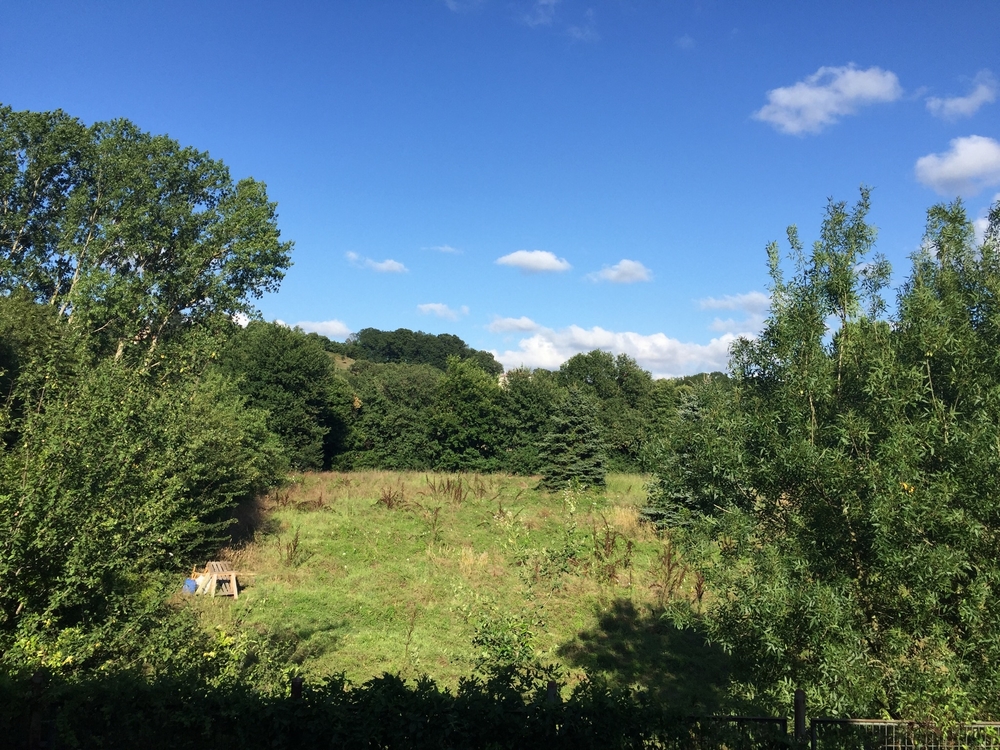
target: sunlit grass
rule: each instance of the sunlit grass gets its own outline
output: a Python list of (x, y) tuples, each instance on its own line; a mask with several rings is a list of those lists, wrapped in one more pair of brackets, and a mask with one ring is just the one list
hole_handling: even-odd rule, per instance
[[(373, 471), (367, 472), (305, 474), (264, 500), (253, 541), (225, 552), (240, 572), (244, 589), (239, 600), (197, 600), (206, 626), (249, 627), (286, 634), (295, 647), (290, 659), (306, 676), (342, 672), (357, 682), (388, 671), (412, 677), (425, 673), (450, 686), (474, 671), (477, 653), (472, 641), (478, 625), (507, 613), (531, 623), (533, 655), (543, 663), (560, 665), (571, 683), (580, 675), (580, 665), (607, 670), (611, 679), (632, 673), (615, 665), (624, 658), (645, 658), (651, 671), (659, 670), (657, 652), (673, 635), (658, 624), (663, 605), (674, 598), (693, 600), (693, 579), (677, 561), (663, 568), (670, 544), (641, 522), (638, 510), (645, 502), (645, 476), (611, 475), (603, 491), (539, 492), (532, 477)], [(610, 629), (632, 628), (642, 643), (622, 646)], [(633, 656), (613, 653), (623, 648), (637, 651)], [(632, 621), (619, 621), (624, 611)]]

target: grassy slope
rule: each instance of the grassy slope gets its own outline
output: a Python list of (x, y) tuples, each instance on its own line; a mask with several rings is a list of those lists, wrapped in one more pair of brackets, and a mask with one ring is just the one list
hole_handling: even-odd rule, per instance
[(245, 592), (238, 601), (198, 599), (206, 625), (257, 627), (288, 634), (297, 644), (292, 660), (307, 674), (342, 672), (358, 682), (387, 671), (414, 677), (423, 673), (451, 686), (474, 671), (478, 650), (472, 643), (478, 628), (502, 633), (511, 621), (529, 626), (535, 658), (562, 666), (571, 684), (585, 670), (602, 673), (613, 682), (640, 684), (660, 693), (663, 699), (695, 708), (711, 708), (726, 675), (725, 658), (689, 631), (677, 631), (658, 616), (665, 601), (673, 597), (695, 601), (694, 577), (683, 573), (666, 542), (638, 523), (637, 508), (645, 499), (643, 476), (612, 475), (602, 493), (545, 493), (534, 491), (532, 478), (387, 472), (303, 474), (292, 485), (267, 499), (253, 542), (227, 553), (242, 572)]

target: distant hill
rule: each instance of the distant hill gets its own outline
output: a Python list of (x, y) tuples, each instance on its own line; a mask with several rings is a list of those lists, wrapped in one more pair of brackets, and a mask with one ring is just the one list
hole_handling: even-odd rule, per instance
[[(384, 331), (373, 328), (365, 328), (352, 335), (343, 343), (335, 342), (317, 333), (310, 333), (309, 337), (315, 337), (326, 351), (353, 360), (364, 360), (381, 363), (427, 364), (443, 371), (446, 367), (448, 357), (454, 356), (464, 360), (473, 360), (485, 371), (494, 375), (503, 374), (503, 367), (491, 353), (469, 347), (460, 337), (450, 334), (433, 334), (401, 328), (394, 331)], [(338, 367), (345, 367), (345, 362), (337, 362)]]

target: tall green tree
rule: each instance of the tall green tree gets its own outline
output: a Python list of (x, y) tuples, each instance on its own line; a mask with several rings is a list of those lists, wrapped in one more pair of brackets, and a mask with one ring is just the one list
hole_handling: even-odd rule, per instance
[(495, 376), (488, 374), (474, 361), (450, 357), (444, 378), (440, 381), (432, 421), (432, 432), (435, 443), (435, 463), (438, 468), (449, 471), (496, 471), (502, 466), (504, 448), (508, 441), (508, 423), (504, 395)]
[(559, 382), (565, 386), (573, 384), (595, 397), (598, 408), (597, 414), (609, 468), (616, 471), (636, 471), (642, 469), (644, 448), (659, 435), (653, 381), (650, 373), (640, 368), (634, 359), (624, 354), (615, 355), (599, 350), (589, 352), (575, 355), (562, 365), (558, 373)]
[(264, 292), (275, 290), (289, 264), (290, 243), (280, 241), (274, 203), (269, 201), (263, 184), (249, 178), (234, 183), (225, 164), (165, 136), (147, 134), (125, 119), (87, 126), (62, 112), (35, 113), (0, 107), (0, 293), (25, 292), (38, 302), (50, 305), (119, 356), (134, 348), (146, 357), (165, 337), (214, 318), (252, 313), (252, 301)]
[(868, 192), (853, 209), (830, 202), (818, 242), (806, 254), (793, 227), (789, 232), (795, 275), (785, 280), (776, 246), (771, 246), (772, 313), (758, 339), (739, 341), (731, 356), (732, 388), (706, 387), (676, 437), (674, 458), (662, 465), (654, 501), (687, 517), (686, 554), (700, 565), (715, 595), (704, 620), (712, 639), (729, 649), (747, 677), (736, 691), (776, 708), (787, 704), (795, 687), (803, 686), (816, 710), (841, 715), (880, 715), (911, 718), (995, 718), (1000, 677), (1000, 570), (995, 551), (1000, 535), (1000, 369), (997, 358), (1000, 329), (1000, 207), (994, 207), (986, 242), (977, 248), (962, 205), (938, 206), (930, 210), (924, 249), (915, 256), (910, 280), (900, 289), (896, 313), (888, 319), (879, 293), (888, 280), (888, 265), (871, 253), (876, 231), (867, 222)]
[(303, 332), (275, 323), (252, 321), (230, 338), (219, 359), (220, 368), (235, 379), (250, 406), (266, 410), (268, 427), (282, 440), (292, 466), (298, 469), (320, 469), (329, 463), (343, 436), (348, 397), (334, 373), (330, 358), (317, 341)]
[(597, 412), (593, 397), (583, 391), (577, 386), (571, 385), (552, 417), (548, 431), (540, 440), (539, 449), (542, 478), (538, 486), (551, 491), (571, 487), (591, 488), (604, 486), (606, 473), (604, 449), (597, 423)]
[(340, 468), (429, 469), (434, 466), (434, 449), (432, 415), (443, 373), (429, 365), (383, 364), (360, 360), (353, 364), (347, 376), (351, 391), (345, 452), (336, 458), (335, 465)]
[(563, 393), (553, 372), (541, 369), (531, 370), (520, 368), (507, 372), (501, 383), (506, 396), (506, 413), (510, 426), (510, 442), (507, 449), (504, 463), (506, 470), (518, 474), (536, 474), (542, 469), (538, 442), (548, 433), (551, 417)]

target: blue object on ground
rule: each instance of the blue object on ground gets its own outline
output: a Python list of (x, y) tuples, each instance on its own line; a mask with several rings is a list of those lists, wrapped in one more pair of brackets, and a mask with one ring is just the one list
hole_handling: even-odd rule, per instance
[(182, 589), (183, 593), (188, 594), (195, 594), (197, 590), (198, 586), (197, 581), (191, 578), (187, 578), (184, 583)]

